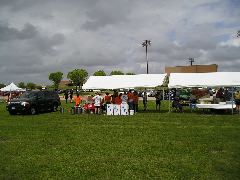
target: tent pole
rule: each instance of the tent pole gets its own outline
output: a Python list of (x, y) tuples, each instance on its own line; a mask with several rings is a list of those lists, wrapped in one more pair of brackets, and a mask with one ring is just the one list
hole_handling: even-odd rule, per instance
[(165, 99), (164, 94), (165, 94), (164, 87), (163, 89), (163, 95), (162, 99), (164, 100)]
[(232, 89), (232, 116), (233, 114), (233, 98), (234, 100), (233, 93), (233, 86)]
[(170, 103), (171, 105), (170, 92), (170, 87), (169, 90), (169, 94), (168, 92), (169, 100), (169, 114), (171, 111), (171, 107)]

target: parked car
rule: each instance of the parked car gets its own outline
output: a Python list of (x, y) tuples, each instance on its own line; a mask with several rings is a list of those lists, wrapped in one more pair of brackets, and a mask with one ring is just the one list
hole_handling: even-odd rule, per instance
[(26, 91), (26, 92), (22, 94), (19, 98), (11, 99), (13, 100), (9, 101), (7, 106), (6, 107), (10, 114), (13, 115), (17, 114), (18, 113), (29, 113), (33, 115), (39, 112), (46, 111), (57, 111), (58, 105), (59, 107), (61, 103), (57, 92), (55, 91)]

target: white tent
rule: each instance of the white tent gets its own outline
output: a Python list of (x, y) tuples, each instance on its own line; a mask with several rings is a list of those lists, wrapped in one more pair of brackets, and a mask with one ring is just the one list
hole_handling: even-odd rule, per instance
[(168, 87), (170, 88), (174, 88), (193, 87), (231, 87), (240, 86), (240, 72), (215, 72), (211, 73), (171, 73), (170, 75)]
[(17, 87), (12, 81), (12, 83), (3, 88), (0, 89), (0, 91), (5, 92), (18, 91), (26, 91), (24, 89)]
[[(211, 73), (172, 73), (170, 74), (168, 87), (170, 88), (174, 88), (193, 87), (232, 87), (240, 86), (240, 81), (239, 76), (240, 78), (240, 72), (213, 72)], [(232, 115), (233, 113), (233, 89), (232, 91)], [(170, 110), (170, 105), (169, 107), (169, 112)]]
[(85, 89), (113, 89), (126, 88), (145, 87), (154, 87), (163, 85), (166, 75), (167, 74), (140, 74), (138, 75), (123, 75), (103, 76), (90, 76), (86, 83), (84, 84), (82, 88)]

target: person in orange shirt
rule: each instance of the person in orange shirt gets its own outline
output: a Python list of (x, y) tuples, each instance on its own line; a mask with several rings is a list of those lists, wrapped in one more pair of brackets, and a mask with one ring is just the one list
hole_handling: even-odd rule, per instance
[(134, 91), (133, 95), (134, 99), (134, 111), (137, 112), (138, 112), (138, 103), (139, 99), (137, 91)]
[(75, 105), (75, 106), (79, 106), (82, 100), (82, 99), (79, 95), (78, 93), (77, 96), (74, 97)]
[(121, 97), (122, 95), (122, 93), (120, 93), (119, 96), (118, 95), (115, 99), (115, 104), (120, 105), (121, 105), (122, 101)]

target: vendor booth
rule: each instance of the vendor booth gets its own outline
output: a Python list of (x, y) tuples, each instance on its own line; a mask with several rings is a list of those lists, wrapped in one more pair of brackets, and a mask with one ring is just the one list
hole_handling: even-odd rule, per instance
[[(222, 102), (214, 105), (209, 103), (204, 104), (204, 103), (199, 104), (195, 105), (199, 108), (204, 108), (223, 109), (227, 109), (231, 108), (233, 114), (233, 108), (235, 108), (235, 105), (233, 99), (233, 87), (235, 87), (240, 86), (240, 81), (239, 76), (240, 78), (240, 72), (215, 72), (211, 73), (172, 73), (170, 74), (168, 87), (171, 88), (183, 88), (204, 87), (228, 87), (232, 88), (232, 100), (229, 104), (229, 102)], [(170, 106), (169, 109), (170, 111)]]
[[(140, 74), (138, 75), (122, 75), (102, 76), (90, 76), (86, 83), (84, 84), (82, 88), (85, 89), (131, 89), (139, 87), (145, 87), (143, 88), (162, 86), (164, 83), (167, 74)], [(121, 105), (113, 104), (108, 104), (106, 108), (107, 108), (107, 115), (131, 115), (133, 114), (133, 110), (129, 110), (128, 104), (124, 104), (122, 103)]]

